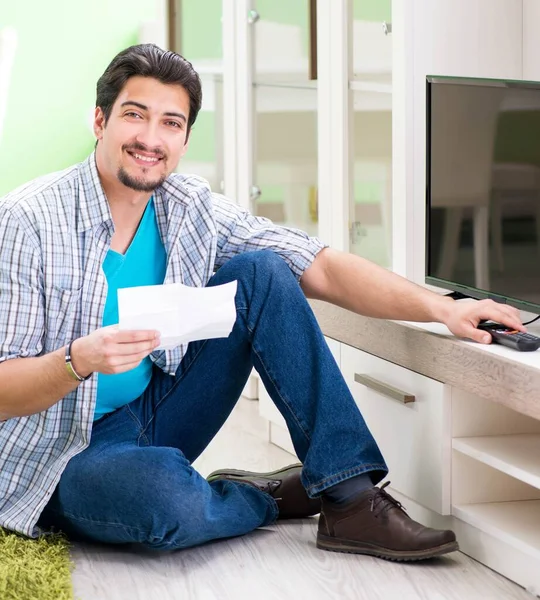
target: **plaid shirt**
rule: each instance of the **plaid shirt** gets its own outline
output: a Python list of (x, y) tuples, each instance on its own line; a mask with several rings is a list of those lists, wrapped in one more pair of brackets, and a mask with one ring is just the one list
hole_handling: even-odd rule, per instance
[[(101, 327), (108, 286), (102, 267), (113, 233), (113, 223), (107, 200), (102, 190), (93, 153), (87, 160), (66, 170), (37, 179), (19, 188), (0, 200), (0, 363), (9, 359), (40, 356), (62, 347), (75, 338), (87, 335)], [(212, 193), (205, 181), (199, 178), (174, 173), (153, 193), (160, 234), (168, 256), (165, 283), (179, 282), (196, 287), (205, 286), (215, 270), (233, 256), (246, 251), (272, 249), (284, 259), (298, 279), (324, 246), (321, 241), (297, 230), (276, 226), (266, 219), (255, 217), (220, 195)], [(36, 522), (53, 492), (68, 461), (89, 446), (98, 380), (94, 375), (47, 410), (31, 416), (12, 418), (0, 423), (0, 526), (33, 537), (41, 534)], [(187, 344), (168, 351), (157, 351), (150, 357), (165, 372), (173, 376), (185, 353)]]

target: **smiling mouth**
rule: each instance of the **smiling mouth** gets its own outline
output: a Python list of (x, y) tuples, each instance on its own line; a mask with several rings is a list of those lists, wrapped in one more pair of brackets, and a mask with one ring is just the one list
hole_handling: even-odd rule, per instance
[(153, 156), (146, 156), (136, 152), (131, 151), (127, 151), (130, 156), (139, 164), (147, 166), (152, 166), (157, 164), (162, 160), (162, 157)]

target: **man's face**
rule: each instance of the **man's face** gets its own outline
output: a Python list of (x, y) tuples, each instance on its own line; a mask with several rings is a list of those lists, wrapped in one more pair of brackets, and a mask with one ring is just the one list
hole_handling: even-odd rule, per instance
[(114, 104), (106, 125), (100, 107), (96, 108), (94, 126), (94, 132), (99, 141), (97, 149), (98, 167), (104, 176), (116, 176), (121, 183), (134, 190), (144, 192), (151, 192), (162, 183), (175, 168), (187, 149), (186, 138), (190, 104), (188, 92), (180, 85), (166, 85), (152, 78), (136, 76), (128, 80)]

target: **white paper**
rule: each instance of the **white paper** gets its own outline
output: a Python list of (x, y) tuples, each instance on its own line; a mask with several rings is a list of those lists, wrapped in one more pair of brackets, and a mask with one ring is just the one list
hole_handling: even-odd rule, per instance
[(156, 349), (171, 349), (183, 343), (197, 340), (227, 337), (231, 332), (236, 319), (235, 297), (237, 288), (237, 280), (223, 285), (201, 288), (190, 287), (179, 283), (149, 286), (143, 286), (118, 289), (119, 330), (158, 330), (161, 336), (161, 345)]

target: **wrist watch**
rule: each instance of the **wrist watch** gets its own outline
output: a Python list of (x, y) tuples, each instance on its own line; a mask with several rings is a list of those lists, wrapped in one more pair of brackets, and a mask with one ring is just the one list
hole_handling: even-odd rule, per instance
[(82, 382), (87, 380), (91, 377), (92, 373), (85, 377), (80, 376), (73, 367), (71, 359), (71, 348), (73, 340), (66, 346), (65, 361), (66, 369), (71, 378), (77, 381)]

